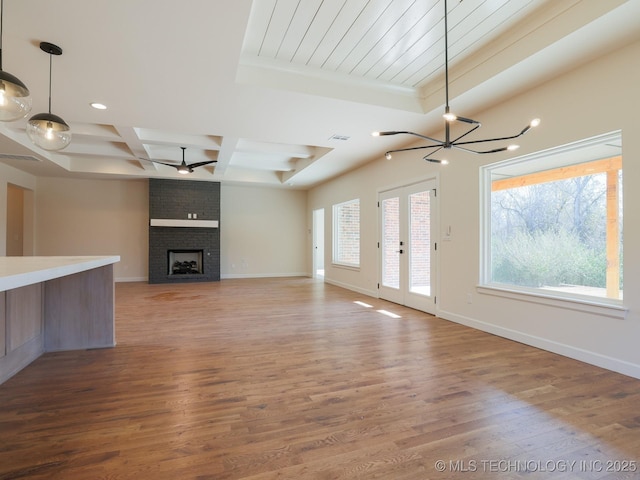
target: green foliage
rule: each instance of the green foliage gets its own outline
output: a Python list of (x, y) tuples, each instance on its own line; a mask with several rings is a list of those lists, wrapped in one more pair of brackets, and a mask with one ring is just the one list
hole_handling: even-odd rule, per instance
[(605, 288), (606, 258), (603, 249), (594, 250), (589, 248), (582, 242), (577, 234), (564, 231), (557, 232), (549, 230), (545, 232), (536, 232), (532, 234), (523, 230), (505, 239), (496, 238), (492, 240), (493, 249), (492, 254), (493, 280), (497, 282), (538, 288), (546, 286), (577, 285)]

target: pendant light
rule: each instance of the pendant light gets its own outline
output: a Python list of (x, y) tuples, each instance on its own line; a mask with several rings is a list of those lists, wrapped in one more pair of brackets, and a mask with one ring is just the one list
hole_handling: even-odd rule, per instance
[(29, 119), (26, 130), (29, 137), (34, 144), (46, 150), (53, 151), (64, 149), (71, 142), (71, 133), (69, 125), (60, 117), (51, 113), (51, 93), (52, 61), (53, 55), (62, 55), (62, 49), (56, 45), (46, 42), (40, 42), (40, 49), (50, 55), (49, 96), (49, 109), (48, 113), (42, 113), (34, 115)]
[(17, 120), (24, 117), (30, 112), (32, 104), (32, 100), (28, 89), (23, 82), (13, 75), (2, 70), (2, 40), (3, 8), (3, 0), (0, 3), (0, 121), (9, 122)]
[[(448, 45), (447, 0), (444, 1), (445, 79), (445, 111), (443, 115), (445, 126), (445, 139), (443, 140), (433, 138), (417, 133), (409, 131), (393, 131), (373, 132), (372, 136), (387, 136), (405, 134), (414, 136), (430, 142), (428, 145), (392, 150), (385, 153), (385, 158), (389, 161), (392, 157), (392, 153), (426, 149), (432, 149), (423, 159), (432, 163), (449, 164), (448, 160), (436, 158), (432, 155), (442, 150), (457, 149), (476, 154), (488, 154), (519, 149), (519, 146), (514, 144), (485, 150), (477, 150), (475, 144), (490, 142), (503, 141), (518, 138), (540, 124), (540, 119), (534, 119), (519, 132), (515, 134), (506, 136), (476, 140), (462, 140), (468, 135), (482, 126), (479, 121), (457, 115), (451, 112), (449, 104)], [(455, 121), (469, 124), (468, 130), (453, 139), (451, 134), (450, 125)]]

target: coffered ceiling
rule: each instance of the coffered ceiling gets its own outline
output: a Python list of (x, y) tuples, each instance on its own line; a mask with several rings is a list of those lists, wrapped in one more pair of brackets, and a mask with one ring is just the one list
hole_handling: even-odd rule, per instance
[[(184, 146), (187, 164), (217, 159), (214, 166), (201, 167), (185, 178), (305, 189), (366, 163), (382, 159), (385, 151), (403, 146), (407, 139), (370, 137), (373, 130), (410, 130), (427, 133), (439, 129), (444, 99), (444, 0), (187, 0), (180, 2), (165, 0), (4, 0), (2, 68), (21, 79), (33, 93), (33, 114), (48, 111), (49, 57), (37, 47), (42, 40), (59, 45), (64, 53), (52, 61), (52, 112), (67, 120), (73, 132), (72, 144), (60, 152), (47, 152), (32, 145), (25, 133), (26, 119), (0, 125), (0, 162), (36, 175), (105, 178), (178, 178), (177, 170), (150, 160), (179, 164)], [(470, 114), (639, 37), (640, 0), (448, 0), (449, 54), (452, 104)], [(105, 103), (107, 110), (93, 110), (91, 102)]]

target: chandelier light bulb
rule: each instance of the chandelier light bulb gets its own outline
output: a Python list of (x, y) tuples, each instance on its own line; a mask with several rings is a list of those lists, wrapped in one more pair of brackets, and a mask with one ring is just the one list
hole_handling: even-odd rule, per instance
[(530, 125), (533, 129), (533, 127), (537, 127), (541, 122), (542, 121), (538, 118), (534, 118), (530, 123)]
[(54, 136), (53, 130), (53, 126), (52, 122), (47, 122), (46, 131), (45, 136), (47, 140), (53, 140)]
[(508, 151), (514, 151), (520, 148), (519, 145), (513, 144), (511, 146), (510, 144), (507, 148)]
[(447, 112), (443, 114), (443, 118), (447, 121), (451, 122), (456, 120), (457, 118), (458, 117), (454, 114), (450, 112)]

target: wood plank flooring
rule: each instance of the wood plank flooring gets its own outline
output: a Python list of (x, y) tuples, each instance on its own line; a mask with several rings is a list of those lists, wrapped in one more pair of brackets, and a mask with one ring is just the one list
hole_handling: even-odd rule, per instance
[[(307, 278), (225, 280), (217, 283), (178, 285), (118, 284), (116, 288), (117, 348), (46, 354), (0, 387), (0, 479), (120, 479), (244, 479), (395, 479), (640, 479), (640, 381)], [(380, 309), (400, 316), (394, 319)]]

